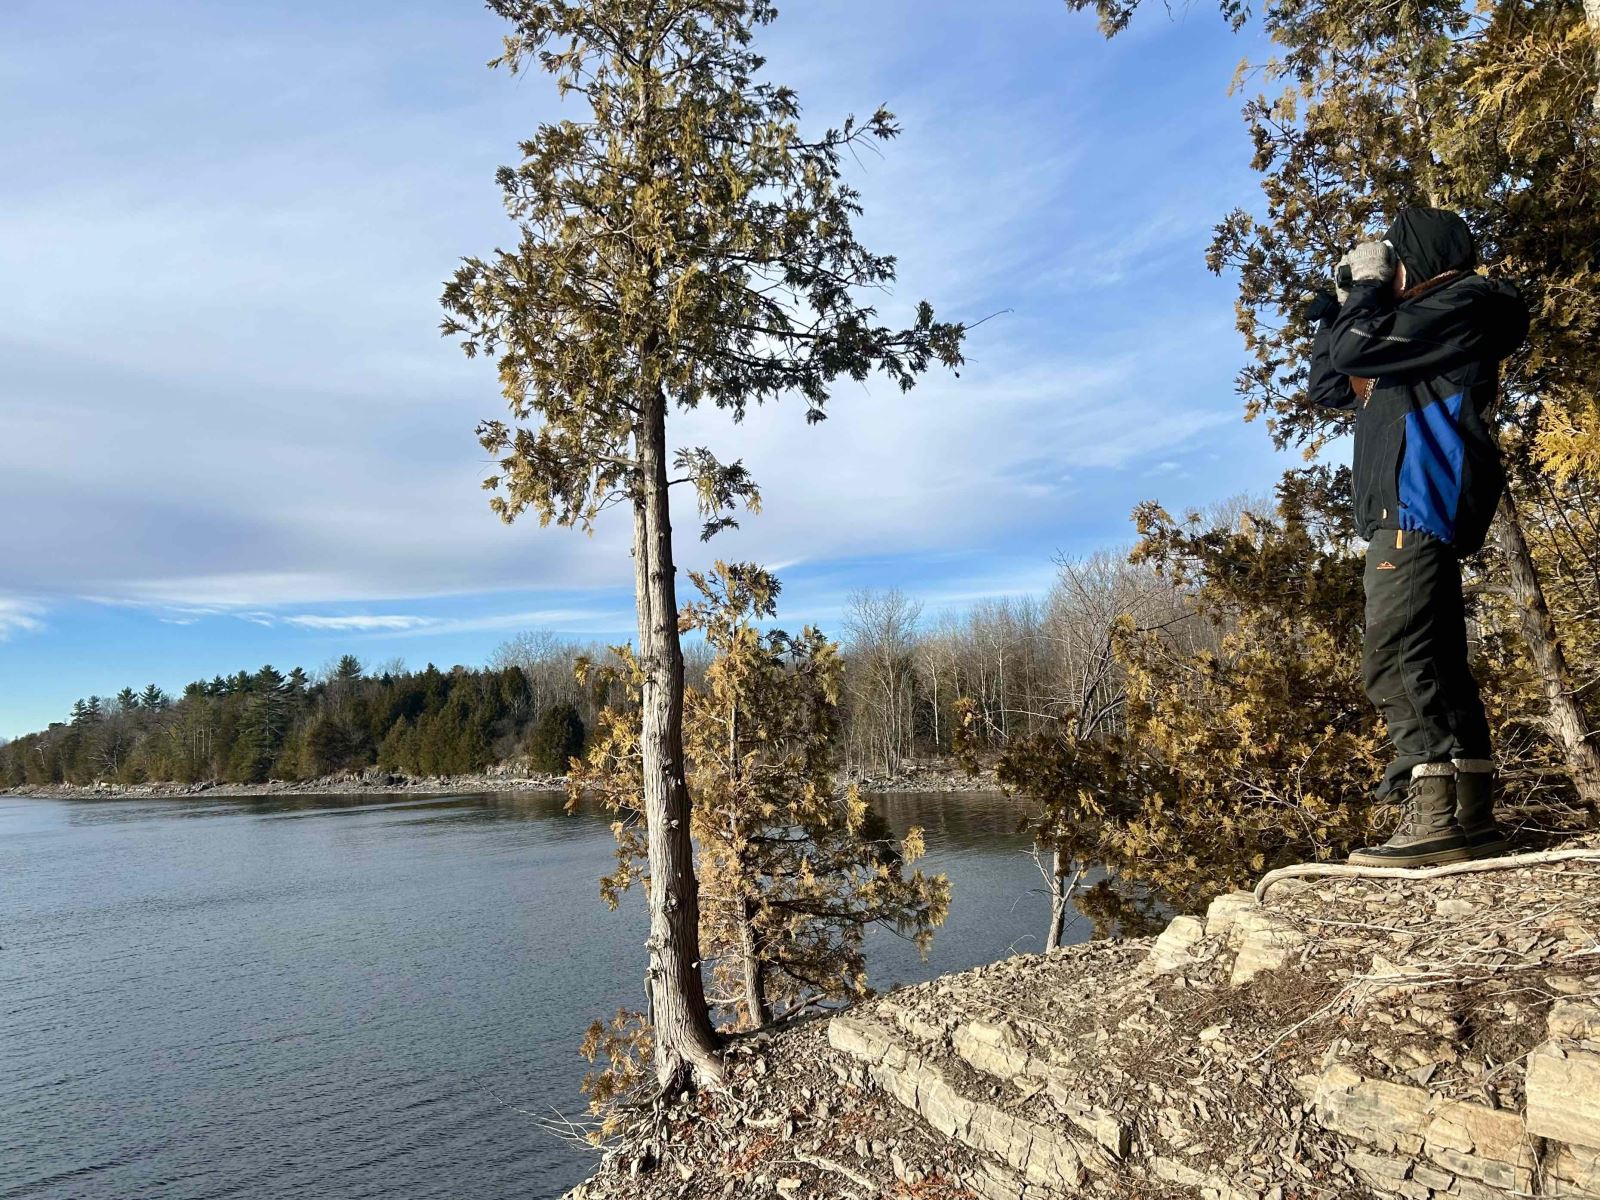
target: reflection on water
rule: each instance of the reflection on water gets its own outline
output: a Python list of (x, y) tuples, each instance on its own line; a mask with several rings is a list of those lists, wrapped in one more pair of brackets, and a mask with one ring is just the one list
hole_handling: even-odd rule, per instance
[[(614, 913), (599, 900), (597, 880), (612, 861), (608, 815), (591, 809), (567, 814), (560, 794), (514, 793), (426, 798), (412, 796), (58, 800), (0, 797), (0, 1200), (199, 1200), (225, 1196), (497, 1200), (556, 1197), (588, 1171), (586, 1158), (538, 1130), (524, 1113), (582, 1109), (577, 1087), (586, 1066), (575, 1051), (591, 1019), (639, 1004), (646, 920), (637, 894)], [(927, 829), (927, 869), (951, 876), (954, 909), (926, 964), (892, 931), (872, 931), (868, 961), (877, 987), (976, 965), (1015, 949), (1037, 949), (1046, 907), (1014, 806), (998, 796), (887, 795), (873, 801), (896, 834), (915, 824)]]

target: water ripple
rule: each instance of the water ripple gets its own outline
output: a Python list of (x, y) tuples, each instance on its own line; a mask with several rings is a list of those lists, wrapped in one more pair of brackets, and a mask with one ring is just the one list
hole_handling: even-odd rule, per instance
[[(645, 920), (638, 898), (613, 914), (598, 899), (597, 880), (614, 853), (604, 813), (567, 814), (559, 795), (427, 797), (57, 801), (0, 799), (0, 1200), (369, 1200), (551, 1200), (588, 1173), (592, 1159), (543, 1133), (520, 1110), (581, 1112), (579, 1043), (590, 1020), (636, 1000)], [(986, 960), (1043, 921), (1043, 901), (1016, 903), (1036, 885), (1006, 806), (923, 797), (884, 802), (891, 826), (927, 825), (930, 865), (951, 871), (961, 898), (927, 965), (899, 938), (869, 936), (869, 960), (879, 981), (916, 978)]]

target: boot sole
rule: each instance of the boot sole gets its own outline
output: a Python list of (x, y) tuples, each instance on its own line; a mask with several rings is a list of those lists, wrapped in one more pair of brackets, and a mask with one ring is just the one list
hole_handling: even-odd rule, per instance
[(1376, 854), (1359, 851), (1351, 854), (1347, 860), (1350, 865), (1361, 866), (1412, 868), (1461, 862), (1482, 856), (1472, 848), (1460, 846), (1454, 848), (1419, 852), (1411, 854), (1393, 853)]
[(1501, 836), (1489, 842), (1471, 844), (1468, 848), (1469, 857), (1473, 859), (1483, 859), (1501, 856), (1511, 851), (1512, 847), (1509, 841)]

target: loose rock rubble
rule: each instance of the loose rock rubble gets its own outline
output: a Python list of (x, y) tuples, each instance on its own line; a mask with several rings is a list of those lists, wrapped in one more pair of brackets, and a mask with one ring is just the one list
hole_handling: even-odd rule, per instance
[(1094, 943), (1040, 956), (1022, 956), (892, 993), (821, 1021), (740, 1044), (730, 1057), (730, 1089), (693, 1098), (642, 1146), (637, 1135), (617, 1143), (601, 1170), (569, 1200), (666, 1197), (901, 1198), (905, 1200), (1053, 1200), (1070, 1197), (1200, 1197), (1204, 1200), (1294, 1200), (1315, 1197), (1402, 1197), (1408, 1200), (1484, 1200), (1511, 1196), (1600, 1197), (1600, 860), (1532, 865), (1424, 881), (1350, 879), (1278, 882), (1259, 903), (1249, 892), (1219, 897), (1204, 916), (1178, 916), (1157, 939)]
[(838, 780), (841, 786), (854, 786), (865, 794), (896, 793), (925, 793), (958, 794), (996, 792), (1000, 790), (992, 767), (973, 773), (944, 764), (908, 764), (892, 774), (878, 774), (846, 772)]

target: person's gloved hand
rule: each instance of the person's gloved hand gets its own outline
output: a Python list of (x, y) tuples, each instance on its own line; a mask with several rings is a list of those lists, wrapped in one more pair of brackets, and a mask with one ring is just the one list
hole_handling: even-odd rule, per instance
[(1352, 271), (1350, 263), (1350, 255), (1347, 254), (1338, 261), (1335, 272), (1335, 286), (1337, 303), (1342, 307), (1349, 297), (1353, 279)]
[(1352, 279), (1355, 283), (1374, 284), (1387, 284), (1394, 278), (1398, 262), (1393, 250), (1387, 243), (1380, 241), (1369, 241), (1357, 245), (1347, 257)]
[(1318, 290), (1310, 294), (1306, 304), (1305, 313), (1307, 321), (1315, 326), (1319, 326), (1335, 317), (1342, 307), (1335, 295), (1325, 290)]

